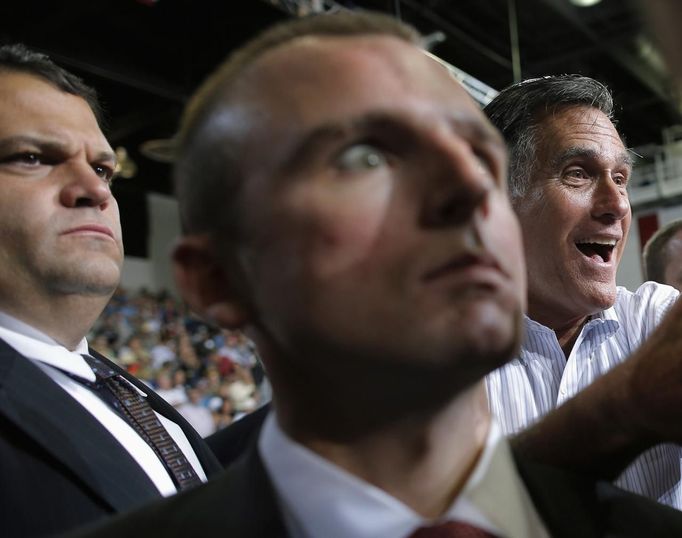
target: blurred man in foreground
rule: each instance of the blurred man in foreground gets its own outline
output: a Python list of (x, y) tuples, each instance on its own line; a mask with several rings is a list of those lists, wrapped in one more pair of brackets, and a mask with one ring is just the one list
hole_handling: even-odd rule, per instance
[(272, 29), (234, 54), (197, 92), (184, 116), (176, 174), (184, 234), (174, 254), (177, 281), (191, 307), (226, 328), (249, 327), (273, 384), (274, 405), (255, 444), (221, 477), (198, 489), (146, 508), (92, 533), (92, 537), (159, 534), (166, 536), (440, 536), (464, 530), (476, 536), (599, 536), (608, 534), (666, 536), (682, 531), (682, 515), (606, 484), (514, 458), (487, 408), (482, 377), (508, 360), (517, 351), (526, 296), (520, 231), (506, 194), (504, 143), (462, 87), (420, 49), (418, 36), (408, 27), (380, 15), (343, 13), (288, 22)]

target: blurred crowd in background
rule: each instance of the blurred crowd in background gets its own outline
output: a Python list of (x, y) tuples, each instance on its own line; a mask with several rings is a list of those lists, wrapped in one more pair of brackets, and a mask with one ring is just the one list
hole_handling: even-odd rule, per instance
[(203, 437), (229, 424), (256, 409), (270, 400), (270, 388), (252, 343), (240, 332), (222, 330), (211, 327), (190, 314), (183, 304), (166, 292), (152, 293), (143, 289), (133, 293), (120, 288), (114, 295), (90, 333), (88, 340), (91, 346), (155, 389), (157, 393), (177, 409)]

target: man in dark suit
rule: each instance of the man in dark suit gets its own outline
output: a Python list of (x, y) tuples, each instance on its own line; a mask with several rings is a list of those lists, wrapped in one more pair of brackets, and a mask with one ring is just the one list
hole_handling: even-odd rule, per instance
[(515, 457), (488, 412), (482, 378), (506, 362), (518, 348), (525, 297), (525, 272), (519, 228), (505, 192), (506, 155), (503, 141), (468, 95), (440, 64), (423, 53), (417, 32), (391, 19), (371, 14), (340, 13), (288, 22), (267, 32), (234, 54), (198, 91), (183, 116), (175, 171), (184, 233), (174, 253), (176, 276), (185, 298), (193, 309), (226, 328), (248, 328), (272, 381), (274, 404), (256, 440), (224, 474), (205, 485), (123, 517), (81, 536), (319, 536), (329, 537), (412, 536), (670, 536), (682, 532), (682, 514), (611, 486)]
[(209, 450), (185, 420), (153, 392), (88, 347), (85, 336), (118, 285), (123, 256), (118, 208), (109, 188), (116, 164), (113, 152), (98, 125), (96, 96), (82, 82), (47, 59), (20, 46), (0, 47), (0, 478), (0, 517), (3, 536), (38, 536), (63, 531), (181, 490), (175, 477), (140, 434), (126, 421), (124, 409), (117, 411), (97, 396), (98, 379), (87, 361), (99, 359), (98, 369), (113, 370), (112, 380), (137, 399), (148, 402), (158, 416), (150, 420), (168, 432), (193, 468), (192, 480), (198, 484), (219, 467)]

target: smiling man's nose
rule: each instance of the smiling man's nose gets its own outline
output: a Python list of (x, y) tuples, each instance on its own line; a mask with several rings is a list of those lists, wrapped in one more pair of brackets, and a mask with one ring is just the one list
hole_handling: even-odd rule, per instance
[(604, 174), (599, 180), (595, 189), (592, 213), (595, 218), (600, 219), (622, 220), (630, 214), (630, 205), (628, 195), (624, 187), (616, 183), (613, 179), (610, 174)]

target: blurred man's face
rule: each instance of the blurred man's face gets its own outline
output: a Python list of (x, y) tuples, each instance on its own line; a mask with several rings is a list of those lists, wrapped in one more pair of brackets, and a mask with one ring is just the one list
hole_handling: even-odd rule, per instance
[[(243, 210), (244, 239), (237, 257), (245, 275), (258, 329), (272, 340), (279, 350), (299, 361), (307, 357), (356, 360), (437, 366), (456, 363), (470, 382), (505, 361), (516, 347), (525, 294), (524, 270), (519, 229), (506, 195), (504, 144), (473, 101), (445, 69), (411, 45), (390, 37), (356, 37), (352, 38), (303, 38), (266, 54), (246, 73), (237, 109), (228, 109), (215, 123), (244, 135), (247, 142), (239, 148), (246, 180), (240, 206)], [(309, 369), (325, 367), (313, 362)]]
[(631, 220), (631, 214), (626, 187), (631, 171), (630, 159), (621, 139), (610, 120), (600, 110), (580, 106), (562, 109), (542, 120), (539, 129), (534, 169), (528, 191), (513, 202), (522, 226), (528, 271), (529, 316), (557, 329), (563, 323), (570, 323), (610, 307), (616, 300), (616, 271), (623, 252)]
[(118, 285), (123, 257), (118, 207), (111, 194), (109, 185), (115, 164), (113, 153), (86, 101), (79, 97), (65, 93), (38, 78), (21, 73), (3, 72), (0, 76), (0, 244), (0, 308), (10, 308), (16, 304), (30, 304), (33, 299), (66, 294), (101, 295), (107, 298)]

